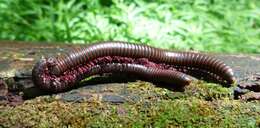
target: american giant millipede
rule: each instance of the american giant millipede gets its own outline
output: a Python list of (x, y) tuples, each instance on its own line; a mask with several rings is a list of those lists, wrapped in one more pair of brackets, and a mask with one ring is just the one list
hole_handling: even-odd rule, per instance
[[(177, 71), (193, 74), (199, 72), (198, 74), (207, 74), (213, 76), (222, 83), (231, 84), (235, 82), (234, 75), (232, 69), (221, 61), (212, 57), (200, 53), (184, 52), (175, 52), (152, 47), (144, 45), (141, 45), (123, 42), (109, 42), (105, 42), (93, 44), (81, 49), (76, 50), (62, 57), (44, 59), (40, 61), (34, 66), (33, 73), (33, 79), (34, 83), (42, 88), (55, 92), (62, 91), (69, 88), (77, 83), (85, 77), (96, 74), (111, 72), (124, 72), (132, 74), (136, 74), (145, 77), (151, 77), (151, 79), (157, 78), (159, 82), (170, 82), (166, 79), (172, 78), (172, 83), (186, 85), (190, 83), (192, 77)], [(144, 62), (140, 61), (140, 58), (145, 59), (147, 60)], [(112, 59), (103, 59), (109, 57)], [(171, 72), (169, 67), (172, 67)], [(168, 66), (169, 69), (165, 68)]]

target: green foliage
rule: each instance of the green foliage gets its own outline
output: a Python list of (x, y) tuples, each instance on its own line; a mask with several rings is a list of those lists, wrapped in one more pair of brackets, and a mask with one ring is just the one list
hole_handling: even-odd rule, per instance
[(186, 0), (135, 0), (133, 1), (127, 0), (53, 0), (49, 1), (43, 0), (0, 0), (0, 20), (1, 24), (0, 39), (6, 40), (41, 41), (75, 43), (86, 43), (107, 40), (118, 40), (145, 43), (157, 47), (184, 50), (189, 50), (191, 49), (201, 51), (223, 52), (236, 53), (240, 52), (245, 53), (260, 53), (260, 0), (198, 0), (194, 1)]

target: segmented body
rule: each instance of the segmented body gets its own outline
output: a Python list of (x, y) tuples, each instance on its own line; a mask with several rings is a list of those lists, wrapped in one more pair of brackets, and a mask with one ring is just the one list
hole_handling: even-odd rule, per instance
[[(83, 69), (94, 70), (93, 66), (94, 67), (98, 65), (110, 72), (117, 72), (117, 71), (137, 74), (145, 77), (149, 76), (154, 79), (154, 75), (147, 75), (150, 74), (156, 74), (155, 76), (157, 76), (159, 81), (163, 81), (167, 82), (166, 77), (172, 76), (171, 78), (173, 83), (181, 84), (182, 83), (177, 81), (182, 81), (186, 84), (190, 83), (185, 81), (191, 78), (187, 75), (180, 77), (180, 71), (190, 74), (202, 74), (202, 76), (206, 74), (216, 77), (217, 80), (223, 83), (230, 84), (234, 83), (235, 79), (232, 69), (221, 61), (212, 57), (202, 54), (198, 53), (186, 52), (175, 52), (167, 50), (152, 47), (144, 45), (141, 45), (123, 42), (103, 42), (91, 45), (81, 49), (78, 49), (64, 56), (56, 58), (48, 59), (44, 61), (39, 62), (34, 68), (33, 73), (34, 80), (36, 84), (42, 87), (50, 90), (53, 88), (60, 88), (58, 89), (52, 89), (55, 91), (60, 91), (71, 86), (79, 81), (88, 74), (94, 74), (89, 72), (81, 71)], [(113, 60), (110, 61), (98, 60), (105, 57), (120, 57), (122, 62), (121, 63), (119, 58), (118, 64), (113, 64), (117, 61)], [(146, 58), (148, 63), (151, 62), (154, 66), (150, 66), (146, 64), (142, 63), (138, 63), (134, 62), (139, 58)], [(73, 82), (60, 82), (60, 77), (66, 76), (67, 81), (75, 81)], [(69, 72), (74, 72), (79, 75), (75, 77), (68, 77)], [(96, 74), (104, 73), (104, 70), (99, 69)], [(128, 58), (129, 62), (122, 60), (123, 57)], [(46, 82), (43, 82), (47, 78), (54, 78)], [(44, 71), (38, 67), (43, 68), (45, 65)], [(169, 71), (170, 67), (174, 70)], [(127, 63), (129, 64), (120, 64), (122, 63)], [(61, 86), (59, 87), (53, 87), (55, 86)], [(165, 68), (168, 66), (169, 69)]]

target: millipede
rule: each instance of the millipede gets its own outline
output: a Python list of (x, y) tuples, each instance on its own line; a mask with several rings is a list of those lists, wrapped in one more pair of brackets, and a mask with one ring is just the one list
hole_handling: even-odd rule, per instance
[(34, 84), (45, 90), (56, 92), (67, 90), (78, 84), (81, 80), (89, 76), (106, 73), (120, 73), (133, 74), (148, 79), (157, 80), (155, 81), (170, 83), (178, 85), (187, 85), (194, 80), (201, 77), (206, 78), (215, 79), (216, 82), (228, 85), (232, 84), (236, 81), (232, 69), (219, 59), (200, 53), (186, 52), (172, 51), (139, 44), (135, 44), (126, 42), (112, 41), (107, 41), (89, 45), (83, 48), (76, 49), (64, 55), (55, 57), (45, 58), (37, 62), (34, 67), (32, 72)]

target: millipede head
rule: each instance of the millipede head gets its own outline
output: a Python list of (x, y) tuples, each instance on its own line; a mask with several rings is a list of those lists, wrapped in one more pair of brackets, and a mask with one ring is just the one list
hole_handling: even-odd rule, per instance
[(47, 79), (46, 78), (44, 74), (45, 72), (48, 68), (47, 60), (48, 59), (44, 58), (40, 60), (34, 65), (32, 72), (32, 79), (35, 85), (41, 88), (44, 86), (48, 88), (49, 88), (50, 84), (50, 81)]
[(225, 75), (224, 73), (224, 78), (226, 79), (228, 84), (232, 84), (236, 83), (236, 78), (235, 78), (233, 70), (229, 67), (228, 66), (228, 70), (227, 68)]
[(32, 73), (32, 79), (35, 85), (40, 88), (48, 91), (52, 91), (53, 89), (53, 82), (51, 80), (51, 74), (52, 68), (56, 63), (56, 59), (54, 58), (43, 58), (37, 62), (33, 68)]

